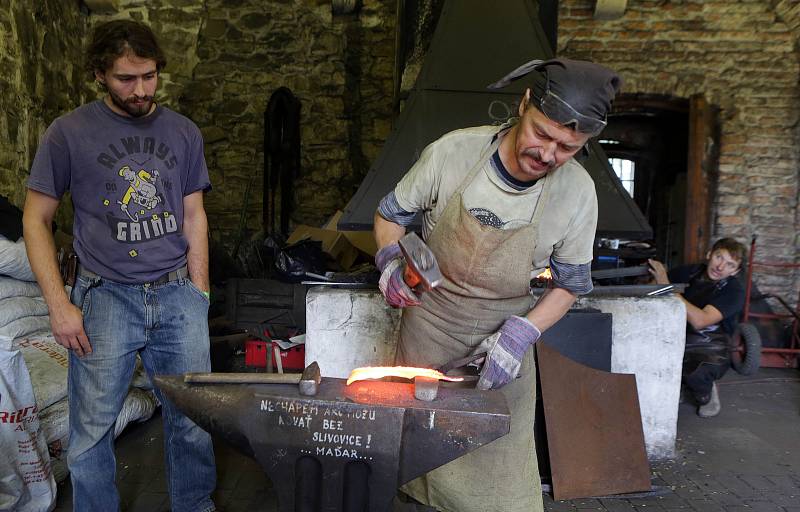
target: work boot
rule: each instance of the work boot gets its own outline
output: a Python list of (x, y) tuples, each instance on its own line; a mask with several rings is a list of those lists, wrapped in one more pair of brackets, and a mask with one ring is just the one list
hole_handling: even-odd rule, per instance
[(721, 404), (720, 402), (716, 383), (713, 383), (709, 401), (704, 405), (698, 407), (697, 413), (700, 417), (707, 418), (714, 417), (720, 413), (721, 409)]

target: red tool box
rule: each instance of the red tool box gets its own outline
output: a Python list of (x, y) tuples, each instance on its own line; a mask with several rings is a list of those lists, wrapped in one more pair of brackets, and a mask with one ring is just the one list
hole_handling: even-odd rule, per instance
[(304, 345), (300, 344), (285, 350), (279, 348), (275, 342), (256, 339), (247, 339), (245, 342), (245, 365), (252, 367), (266, 367), (268, 354), (272, 360), (272, 367), (277, 369), (278, 365), (275, 355), (276, 353), (275, 346), (279, 349), (277, 351), (280, 356), (281, 365), (284, 370), (302, 370), (305, 368), (304, 359)]

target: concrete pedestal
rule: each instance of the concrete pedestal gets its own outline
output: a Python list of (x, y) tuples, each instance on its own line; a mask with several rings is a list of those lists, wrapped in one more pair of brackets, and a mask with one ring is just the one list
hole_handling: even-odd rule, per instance
[(587, 298), (579, 300), (577, 306), (597, 309), (603, 312), (612, 314), (612, 346), (611, 369), (613, 373), (635, 374), (648, 458), (655, 460), (675, 457), (675, 446), (683, 353), (685, 342), (686, 313), (684, 303), (674, 296), (653, 298), (620, 297), (616, 298)]
[[(616, 297), (589, 297), (580, 299), (575, 307), (594, 308), (613, 315), (611, 372), (636, 374), (636, 378), (646, 447), (649, 459), (654, 460), (674, 457), (683, 348), (685, 343), (685, 309), (683, 303), (673, 295), (652, 298)], [(401, 312), (387, 306), (378, 290), (352, 290), (315, 287), (308, 291), (306, 302), (307, 306), (306, 362), (319, 361), (323, 376), (346, 378), (354, 367), (393, 365)]]
[(378, 290), (352, 290), (315, 287), (308, 291), (306, 299), (306, 333), (305, 354), (306, 364), (317, 360), (323, 376), (347, 379), (352, 369), (359, 367), (393, 365), (400, 320), (401, 310), (389, 308)]

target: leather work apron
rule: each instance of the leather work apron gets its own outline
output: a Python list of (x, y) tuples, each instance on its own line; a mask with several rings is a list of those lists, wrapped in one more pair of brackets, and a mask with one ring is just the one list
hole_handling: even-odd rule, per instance
[[(532, 308), (533, 298), (529, 290), (538, 222), (546, 206), (551, 179), (546, 175), (531, 223), (518, 228), (505, 230), (483, 225), (463, 207), (462, 194), (499, 145), (499, 140), (490, 145), (450, 199), (427, 242), (436, 256), (444, 278), (438, 287), (422, 296), (422, 305), (403, 310), (396, 364), (426, 367), (436, 366), (467, 355), (484, 339), (497, 331), (510, 315), (524, 315)], [(501, 389), (511, 412), (511, 429), (509, 434), (404, 485), (401, 490), (420, 502), (447, 512), (543, 511), (540, 482), (534, 442), (534, 427), (536, 384), (533, 350), (527, 350), (518, 378)]]

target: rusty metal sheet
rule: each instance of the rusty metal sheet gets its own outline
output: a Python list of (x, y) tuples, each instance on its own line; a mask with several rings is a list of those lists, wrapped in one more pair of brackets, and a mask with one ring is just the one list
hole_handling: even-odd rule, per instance
[(651, 489), (649, 464), (646, 455), (635, 376), (631, 374), (614, 374), (589, 368), (573, 361), (547, 345), (540, 343), (536, 345), (551, 468), (554, 499), (558, 500), (646, 491)]

